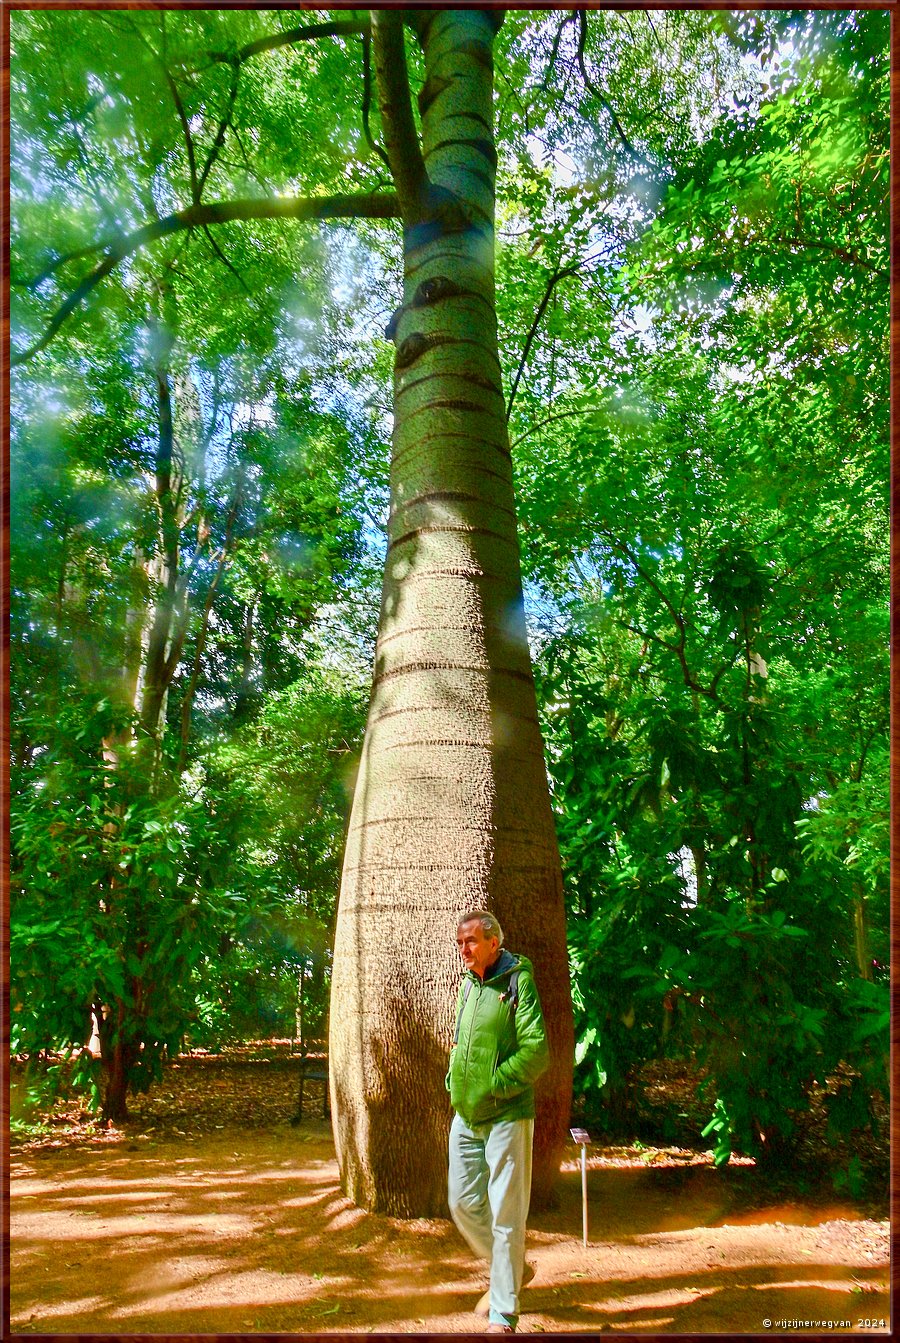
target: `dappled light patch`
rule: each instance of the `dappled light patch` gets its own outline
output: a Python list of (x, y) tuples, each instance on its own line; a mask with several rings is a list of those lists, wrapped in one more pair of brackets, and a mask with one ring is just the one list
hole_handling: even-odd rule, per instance
[[(94, 1296), (60, 1303), (43, 1305), (41, 1309), (41, 1318), (51, 1320), (62, 1315), (73, 1313), (78, 1314), (90, 1314), (101, 1308), (105, 1303), (104, 1298), (100, 1296)], [(32, 1320), (37, 1317), (33, 1315)]]
[(745, 1226), (767, 1224), (782, 1225), (819, 1226), (837, 1221), (860, 1221), (863, 1215), (851, 1205), (845, 1204), (814, 1208), (798, 1203), (789, 1203), (764, 1209), (754, 1209), (730, 1213), (728, 1217), (728, 1224)]
[[(357, 1228), (366, 1219), (366, 1214), (363, 1210), (351, 1205), (347, 1199), (331, 1200), (327, 1206), (326, 1214), (329, 1220), (329, 1227), (331, 1231), (340, 1231)], [(334, 1174), (336, 1183), (337, 1175), (337, 1170)]]
[[(603, 1313), (610, 1313), (614, 1310), (619, 1311), (642, 1311), (647, 1309), (662, 1310), (691, 1304), (705, 1296), (709, 1296), (716, 1291), (716, 1287), (696, 1288), (665, 1289), (637, 1294), (617, 1299), (614, 1305), (605, 1303), (597, 1308)], [(651, 1322), (644, 1320), (645, 1326)]]
[[(687, 1167), (710, 1167), (713, 1163), (713, 1152), (671, 1147), (646, 1147), (641, 1144), (634, 1146), (604, 1146), (602, 1150), (592, 1152), (587, 1158), (588, 1169), (640, 1169), (649, 1167), (675, 1170)], [(580, 1158), (569, 1158), (563, 1161), (561, 1168), (565, 1172), (581, 1170)], [(754, 1158), (733, 1156), (730, 1164), (734, 1166), (755, 1166)]]
[[(487, 1282), (449, 1222), (434, 1218), (405, 1220), (362, 1212), (341, 1195), (330, 1129), (315, 1119), (299, 1134), (286, 1125), (209, 1134), (187, 1158), (177, 1140), (129, 1151), (131, 1136), (117, 1149), (36, 1151), (15, 1159), (12, 1175), (12, 1326), (20, 1333), (472, 1333), (472, 1308)], [(558, 1208), (531, 1216), (528, 1253), (538, 1272), (523, 1298), (522, 1332), (758, 1332), (763, 1317), (841, 1317), (862, 1303), (873, 1318), (886, 1309), (887, 1223), (866, 1218), (859, 1208), (809, 1205), (770, 1200), (751, 1166), (740, 1173), (755, 1181), (756, 1203), (742, 1180), (735, 1186), (710, 1168), (708, 1153), (663, 1152), (659, 1170), (636, 1149), (597, 1147), (588, 1173), (590, 1243), (581, 1246), (580, 1170), (570, 1161), (562, 1175)]]
[(819, 1272), (794, 1280), (788, 1280), (776, 1283), (764, 1283), (755, 1285), (757, 1290), (766, 1291), (797, 1289), (813, 1289), (840, 1293), (846, 1296), (848, 1291), (854, 1295), (884, 1292), (884, 1283), (870, 1279), (864, 1281), (855, 1275), (849, 1288), (846, 1278), (836, 1275), (832, 1276)]

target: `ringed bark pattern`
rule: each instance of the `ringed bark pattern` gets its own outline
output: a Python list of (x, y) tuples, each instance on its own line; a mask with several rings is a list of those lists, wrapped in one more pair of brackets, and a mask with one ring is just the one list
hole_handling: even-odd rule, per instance
[(550, 1034), (553, 1063), (536, 1101), (535, 1190), (545, 1193), (557, 1171), (568, 1119), (573, 1041), (561, 876), (525, 629), (512, 472), (498, 351), (494, 295), (494, 151), (491, 139), (493, 17), (479, 10), (434, 10), (420, 29), (426, 77), (421, 97), (422, 156), (438, 200), (451, 193), (463, 210), (405, 222), (404, 300), (388, 327), (397, 348), (389, 533), (372, 696), (350, 823), (335, 938), (330, 1045), (333, 1114), (344, 1191), (361, 1206), (399, 1216), (432, 1216), (446, 1213), (446, 1145), (450, 1115), (444, 1084), (460, 965), (455, 943), (456, 919), (469, 908), (486, 905), (496, 911), (512, 948), (532, 959)]

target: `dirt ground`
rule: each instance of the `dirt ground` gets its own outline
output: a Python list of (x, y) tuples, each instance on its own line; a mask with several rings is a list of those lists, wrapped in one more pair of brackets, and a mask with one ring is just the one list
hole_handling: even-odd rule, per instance
[[(254, 1088), (233, 1088), (216, 1104), (213, 1086), (205, 1113), (179, 1111), (170, 1091), (146, 1102), (123, 1129), (88, 1133), (88, 1126), (12, 1147), (10, 1321), (13, 1334), (474, 1333), (485, 1327), (472, 1309), (487, 1280), (451, 1224), (437, 1220), (403, 1221), (362, 1212), (341, 1195), (332, 1138), (319, 1106), (308, 1105), (303, 1124), (291, 1127), (288, 1091), (267, 1106), (254, 1102)], [(761, 1194), (752, 1165), (717, 1173), (704, 1155), (675, 1149), (594, 1148), (588, 1171), (589, 1245), (582, 1245), (581, 1173), (575, 1148), (564, 1166), (559, 1207), (530, 1218), (528, 1254), (537, 1274), (524, 1294), (519, 1332), (691, 1334), (888, 1333), (888, 1222), (838, 1199), (777, 1202)]]

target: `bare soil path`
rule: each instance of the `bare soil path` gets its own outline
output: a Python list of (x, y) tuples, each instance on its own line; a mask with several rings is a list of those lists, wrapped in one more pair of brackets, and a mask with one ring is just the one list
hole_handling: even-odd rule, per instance
[[(286, 1069), (268, 1074), (264, 1086), (210, 1076), (206, 1111), (195, 1090), (190, 1113), (177, 1108), (177, 1086), (147, 1099), (124, 1129), (98, 1133), (72, 1123), (56, 1137), (14, 1145), (11, 1156), (11, 1322), (13, 1334), (473, 1333), (485, 1325), (471, 1310), (486, 1281), (451, 1224), (438, 1220), (404, 1221), (363, 1213), (341, 1195), (330, 1128), (311, 1104), (302, 1124), (292, 1128), (293, 1073)], [(589, 1167), (589, 1246), (582, 1247), (581, 1178), (575, 1152), (564, 1168), (559, 1207), (531, 1216), (528, 1254), (538, 1271), (524, 1298), (520, 1332), (690, 1334), (889, 1333), (887, 1220), (842, 1201), (776, 1202), (759, 1194), (752, 1166), (716, 1173), (700, 1153), (599, 1148)]]

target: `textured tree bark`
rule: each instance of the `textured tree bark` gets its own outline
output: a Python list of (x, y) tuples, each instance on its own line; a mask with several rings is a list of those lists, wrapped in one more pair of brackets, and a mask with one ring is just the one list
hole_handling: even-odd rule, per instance
[[(404, 303), (391, 325), (397, 347), (390, 527), (372, 697), (347, 842), (334, 952), (330, 1029), (332, 1104), (343, 1188), (360, 1206), (400, 1216), (441, 1215), (446, 1210), (446, 1149), (450, 1113), (444, 1083), (460, 967), (454, 939), (458, 915), (485, 904), (498, 914), (510, 946), (534, 960), (553, 1050), (551, 1070), (539, 1090), (535, 1146), (535, 1196), (547, 1197), (557, 1171), (571, 1102), (572, 1031), (561, 873), (546, 777), (524, 618), (510, 455), (495, 326), (493, 236), (495, 150), (492, 130), (492, 55), (495, 15), (473, 10), (438, 10), (406, 15), (416, 24), (427, 74), (419, 99), (425, 181), (412, 151), (404, 142), (411, 120), (404, 109), (405, 70), (397, 71), (397, 28), (378, 34), (396, 18), (387, 12), (372, 17), (382, 121), (405, 223)], [(402, 174), (395, 169), (397, 154), (412, 152)]]
[(103, 1117), (117, 1122), (128, 1118), (127, 1102), (131, 1069), (136, 1053), (134, 1044), (125, 1038), (124, 1024), (126, 1012), (123, 1002), (117, 1000), (105, 1015), (100, 1008), (97, 1015), (102, 1063), (105, 1081), (102, 1109)]

